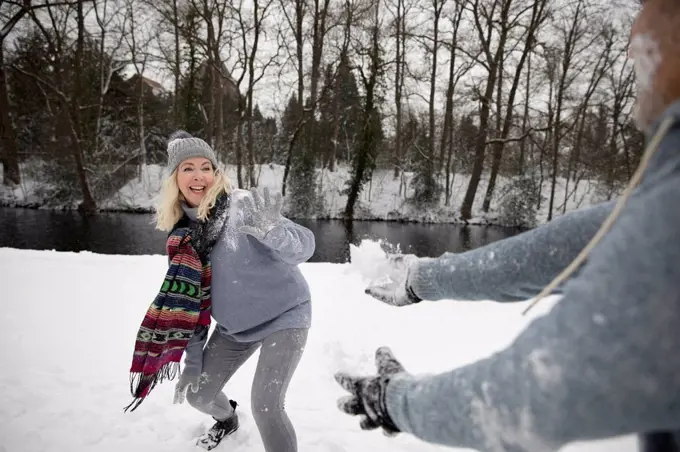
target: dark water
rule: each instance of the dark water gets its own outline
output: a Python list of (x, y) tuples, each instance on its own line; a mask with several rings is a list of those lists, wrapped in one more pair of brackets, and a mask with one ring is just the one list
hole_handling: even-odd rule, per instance
[[(0, 207), (0, 246), (26, 249), (68, 251), (90, 251), (95, 253), (136, 255), (143, 254), (164, 254), (165, 233), (153, 229), (151, 214), (117, 213), (103, 213), (90, 217), (85, 217), (75, 212), (69, 212)], [(437, 256), (446, 251), (459, 252), (475, 248), (518, 233), (515, 229), (498, 227), (424, 224), (366, 221), (357, 221), (348, 225), (342, 221), (330, 220), (295, 220), (314, 232), (316, 239), (316, 252), (310, 261), (340, 263), (349, 262), (349, 243), (358, 245), (362, 239), (382, 240), (394, 247), (399, 246), (402, 252), (411, 253), (421, 256)]]

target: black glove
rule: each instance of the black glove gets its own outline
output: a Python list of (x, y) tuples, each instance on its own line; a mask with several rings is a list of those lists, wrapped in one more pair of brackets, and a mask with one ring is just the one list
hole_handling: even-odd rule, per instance
[(352, 394), (338, 400), (338, 408), (348, 414), (361, 416), (360, 427), (365, 430), (371, 430), (381, 427), (387, 435), (395, 435), (400, 431), (388, 414), (385, 401), (387, 386), (394, 375), (405, 372), (404, 368), (396, 359), (389, 348), (381, 347), (376, 352), (375, 361), (378, 372), (378, 376), (365, 377), (351, 376), (344, 373), (336, 373), (335, 379), (343, 388)]

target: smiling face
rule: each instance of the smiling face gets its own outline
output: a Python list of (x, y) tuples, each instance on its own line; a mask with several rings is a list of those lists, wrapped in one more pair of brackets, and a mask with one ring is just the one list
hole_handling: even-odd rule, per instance
[(177, 173), (177, 184), (187, 203), (192, 207), (197, 207), (207, 191), (211, 188), (215, 180), (214, 169), (209, 159), (201, 157), (186, 159), (178, 166)]
[(635, 122), (641, 130), (647, 129), (669, 105), (680, 98), (680, 52), (677, 47), (680, 40), (680, 2), (676, 0), (646, 0), (632, 28), (629, 50), (629, 56), (633, 60), (636, 74), (636, 91)]

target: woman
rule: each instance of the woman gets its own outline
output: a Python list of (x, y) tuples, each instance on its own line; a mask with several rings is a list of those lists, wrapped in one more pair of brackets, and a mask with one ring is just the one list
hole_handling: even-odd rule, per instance
[[(251, 392), (251, 409), (267, 452), (297, 452), (297, 441), (295, 431), (284, 409), (285, 393), (303, 352), (311, 322), (310, 291), (298, 265), (311, 257), (316, 246), (312, 232), (281, 216), (281, 195), (271, 200), (268, 190), (264, 189), (264, 200), (256, 191), (230, 190), (227, 178), (218, 168), (214, 152), (206, 142), (181, 131), (171, 135), (168, 147), (168, 176), (164, 183), (156, 216), (156, 228), (170, 233), (168, 244), (170, 267), (161, 292), (148, 312), (139, 334), (132, 368), (136, 408), (157, 382), (173, 377), (182, 353), (185, 353), (185, 367), (176, 386), (174, 403), (182, 403), (186, 399), (192, 407), (215, 418), (214, 426), (198, 440), (198, 444), (209, 450), (239, 427), (234, 403), (221, 390), (239, 367), (261, 346), (261, 350)], [(206, 344), (211, 316), (217, 325)]]

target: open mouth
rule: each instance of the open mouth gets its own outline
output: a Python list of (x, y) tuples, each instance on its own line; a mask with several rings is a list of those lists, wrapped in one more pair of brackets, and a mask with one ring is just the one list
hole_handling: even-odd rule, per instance
[(205, 188), (205, 187), (204, 187), (193, 186), (189, 187), (192, 192), (197, 194), (201, 194), (204, 192)]

